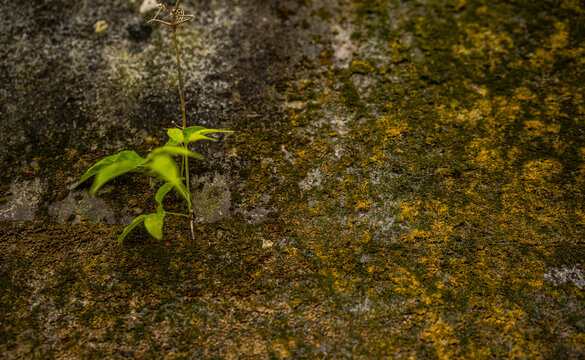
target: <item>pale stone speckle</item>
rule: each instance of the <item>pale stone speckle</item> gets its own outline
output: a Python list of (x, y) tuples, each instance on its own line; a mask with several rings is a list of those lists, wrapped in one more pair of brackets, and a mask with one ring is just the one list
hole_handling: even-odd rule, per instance
[(31, 181), (16, 182), (12, 184), (8, 192), (10, 201), (0, 208), (0, 219), (3, 220), (15, 221), (22, 220), (34, 220), (37, 209), (42, 196), (45, 191), (46, 185), (41, 179), (37, 178)]
[(582, 270), (575, 266), (571, 267), (551, 268), (544, 276), (544, 280), (554, 283), (556, 285), (568, 282), (574, 283), (579, 289), (583, 289), (585, 286), (585, 275)]

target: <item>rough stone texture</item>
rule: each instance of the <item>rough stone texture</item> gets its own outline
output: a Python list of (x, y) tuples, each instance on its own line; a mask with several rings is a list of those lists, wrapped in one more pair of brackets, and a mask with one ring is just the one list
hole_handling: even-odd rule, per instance
[(570, 268), (567, 267), (551, 269), (550, 271), (546, 273), (544, 278), (546, 281), (550, 281), (558, 285), (567, 282), (571, 282), (581, 290), (585, 285), (585, 276), (582, 270), (575, 266)]
[(37, 178), (31, 181), (16, 182), (11, 185), (6, 195), (8, 198), (7, 203), (0, 207), (0, 220), (7, 220), (11, 221), (24, 220), (34, 220), (38, 205), (45, 190), (45, 187), (40, 178)]
[(101, 221), (105, 221), (109, 224), (115, 224), (114, 209), (107, 205), (103, 199), (88, 196), (86, 192), (73, 191), (63, 200), (55, 202), (49, 206), (48, 213), (51, 218), (58, 222), (64, 222), (68, 221), (74, 224), (79, 224), (82, 220), (96, 223)]
[[(0, 222), (0, 350), (3, 358), (413, 358), (428, 359), (549, 358), (577, 359), (585, 357), (585, 290), (583, 283), (585, 240), (585, 7), (576, 0), (504, 1), (464, 0), (415, 1), (341, 0), (247, 0), (183, 1), (183, 7), (197, 18), (180, 30), (189, 124), (236, 130), (216, 142), (196, 145), (207, 160), (192, 163), (194, 191), (198, 200), (197, 242), (190, 242), (188, 224), (180, 217), (165, 224), (163, 241), (152, 240), (141, 227), (120, 246), (115, 242), (121, 227), (141, 210), (149, 212), (156, 206), (152, 197), (159, 183), (137, 175), (121, 176), (102, 190), (99, 217), (84, 216), (87, 186), (71, 189), (85, 170), (99, 159), (126, 148), (143, 154), (166, 141), (165, 130), (181, 117), (169, 29), (146, 26), (141, 1), (32, 1), (23, 6), (1, 3), (6, 18), (0, 25), (0, 79), (4, 85), (0, 93), (0, 185), (2, 211), (21, 203), (28, 222)], [(169, 194), (169, 210), (184, 211), (177, 194)], [(23, 190), (37, 188), (38, 196)]]
[(197, 220), (204, 223), (215, 222), (224, 218), (230, 215), (231, 195), (227, 178), (216, 173), (211, 176), (205, 176), (200, 178), (195, 181), (195, 186), (193, 186), (193, 201), (195, 213), (197, 214)]

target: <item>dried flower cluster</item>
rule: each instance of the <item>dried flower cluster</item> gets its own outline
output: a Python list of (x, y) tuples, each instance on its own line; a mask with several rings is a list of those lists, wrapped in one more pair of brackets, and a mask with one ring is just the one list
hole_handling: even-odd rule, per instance
[[(184, 23), (193, 19), (195, 15), (185, 15), (183, 9), (173, 8), (175, 9), (169, 10), (164, 4), (160, 3), (157, 5), (159, 10), (152, 19), (148, 21), (149, 24), (154, 22), (158, 22), (166, 25), (170, 27), (174, 31), (178, 28), (182, 27)], [(170, 22), (164, 21), (157, 18), (161, 12), (165, 13), (171, 20)]]

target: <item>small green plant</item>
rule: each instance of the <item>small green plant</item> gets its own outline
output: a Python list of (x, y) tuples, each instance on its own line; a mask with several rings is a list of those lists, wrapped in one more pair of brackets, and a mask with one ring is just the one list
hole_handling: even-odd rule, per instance
[[(154, 149), (144, 159), (134, 151), (125, 150), (115, 155), (104, 158), (87, 170), (76, 186), (95, 176), (94, 181), (89, 192), (92, 197), (105, 184), (116, 177), (131, 171), (137, 171), (146, 173), (164, 180), (164, 184), (156, 192), (155, 199), (157, 203), (156, 212), (137, 216), (124, 230), (117, 239), (120, 244), (129, 232), (142, 222), (148, 232), (157, 239), (161, 239), (163, 235), (162, 231), (165, 215), (171, 215), (189, 218), (192, 239), (195, 240), (194, 227), (194, 215), (189, 176), (189, 156), (203, 160), (203, 156), (188, 149), (189, 144), (201, 140), (217, 140), (206, 135), (213, 133), (231, 133), (231, 130), (208, 129), (200, 126), (186, 127), (186, 115), (180, 57), (176, 31), (186, 22), (193, 19), (193, 15), (184, 15), (183, 10), (178, 8), (181, 0), (177, 0), (174, 8), (170, 11), (162, 4), (157, 5), (159, 9), (154, 18), (147, 23), (159, 22), (168, 26), (172, 30), (177, 66), (182, 115), (182, 126), (168, 129), (167, 133), (169, 140), (164, 146)], [(188, 214), (169, 212), (163, 209), (163, 199), (173, 187), (187, 203)], [(163, 21), (157, 18), (161, 11), (170, 17), (170, 22)], [(180, 156), (182, 160), (180, 171), (173, 157)]]

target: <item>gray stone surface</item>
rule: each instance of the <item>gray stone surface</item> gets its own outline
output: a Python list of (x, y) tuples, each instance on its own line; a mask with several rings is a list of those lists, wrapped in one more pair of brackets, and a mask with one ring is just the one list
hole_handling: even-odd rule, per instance
[(231, 214), (230, 208), (231, 204), (231, 195), (229, 183), (229, 179), (225, 176), (216, 173), (200, 177), (192, 181), (193, 191), (193, 205), (196, 215), (197, 221), (204, 223), (214, 222), (223, 219)]
[(34, 220), (43, 194), (46, 190), (46, 185), (38, 178), (31, 181), (16, 182), (11, 185), (7, 193), (8, 202), (0, 207), (0, 220), (7, 220), (11, 221), (24, 220)]
[[(0, 44), (0, 216), (0, 226), (0, 358), (214, 358), (581, 359), (585, 357), (583, 260), (585, 256), (585, 87), (585, 7), (577, 0), (503, 1), (469, 0), (406, 1), (394, 0), (183, 0), (186, 13), (196, 17), (178, 33), (184, 69), (188, 124), (236, 130), (234, 134), (217, 136), (220, 141), (193, 145), (206, 159), (191, 162), (197, 221), (193, 241), (185, 217), (165, 218), (162, 239), (153, 239), (141, 225), (119, 245), (117, 237), (135, 215), (156, 209), (153, 195), (161, 182), (140, 174), (126, 174), (110, 182), (93, 200), (86, 196), (89, 184), (72, 189), (78, 178), (97, 160), (127, 148), (143, 155), (166, 141), (165, 130), (181, 119), (173, 47), (167, 28), (146, 25), (153, 2), (138, 0), (32, 0), (20, 5), (1, 1)], [(167, 211), (185, 212), (185, 202), (173, 191), (164, 199)]]
[(107, 205), (106, 201), (100, 198), (88, 196), (87, 192), (83, 191), (72, 191), (65, 199), (55, 202), (49, 206), (48, 213), (52, 220), (60, 222), (70, 222), (77, 225), (83, 221), (87, 221), (95, 223), (103, 221), (109, 224), (116, 224), (115, 211), (111, 206)]

